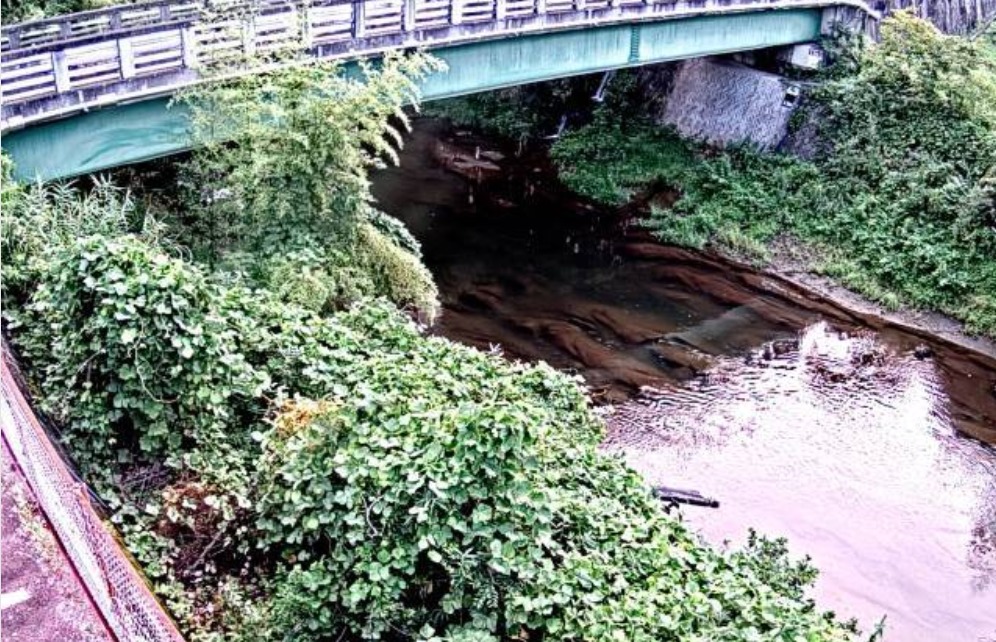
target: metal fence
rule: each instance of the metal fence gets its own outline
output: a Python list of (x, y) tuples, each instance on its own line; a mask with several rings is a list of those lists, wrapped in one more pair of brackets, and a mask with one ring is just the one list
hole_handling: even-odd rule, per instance
[(3, 436), (75, 569), (96, 606), (118, 640), (122, 642), (182, 642), (182, 637), (154, 597), (144, 579), (126, 556), (91, 504), (86, 487), (73, 477), (20, 390), (16, 370), (4, 341), (2, 348), (2, 399), (0, 403), (0, 424)]

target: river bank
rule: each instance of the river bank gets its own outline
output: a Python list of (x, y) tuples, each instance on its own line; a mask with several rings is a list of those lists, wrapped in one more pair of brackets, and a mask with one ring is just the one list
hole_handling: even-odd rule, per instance
[(622, 457), (652, 484), (697, 490), (720, 500), (720, 509), (685, 509), (684, 518), (713, 544), (746, 542), (750, 526), (772, 536), (786, 536), (793, 555), (810, 555), (821, 572), (815, 595), (839, 612), (856, 614), (867, 632), (885, 615), (887, 639), (928, 641), (970, 639), (996, 632), (989, 609), (996, 559), (996, 450), (983, 442), (996, 443), (996, 358), (849, 302), (834, 293), (811, 289), (797, 273), (760, 270), (726, 256), (660, 244), (640, 225), (640, 207), (598, 208), (565, 191), (539, 155), (514, 156), (515, 148), (421, 120), (399, 166), (374, 177), (374, 192), (381, 208), (404, 221), (422, 243), (424, 257), (439, 286), (444, 310), (434, 332), (456, 341), (503, 354), (508, 360), (541, 361), (581, 376), (609, 426), (602, 450)]
[[(517, 234), (510, 212), (526, 200), (542, 201), (551, 214), (559, 207), (559, 222), (531, 222), (544, 230), (530, 229), (525, 233), (550, 237), (541, 243), (546, 249), (563, 242), (583, 261), (617, 263), (623, 258), (648, 262), (657, 277), (681, 280), (727, 305), (741, 305), (759, 296), (771, 302), (762, 311), (771, 321), (800, 327), (804, 321), (798, 310), (849, 326), (900, 337), (903, 347), (934, 357), (948, 378), (952, 399), (965, 411), (957, 429), (990, 445), (996, 443), (996, 348), (993, 340), (966, 332), (963, 323), (939, 313), (904, 309), (890, 310), (818, 273), (819, 256), (800, 242), (783, 237), (769, 248), (769, 260), (746, 259), (742, 253), (714, 242), (701, 251), (661, 244), (643, 226), (652, 203), (668, 202), (670, 194), (646, 194), (619, 208), (598, 207), (580, 199), (562, 186), (541, 148), (533, 150), (520, 159), (514, 156), (517, 147), (460, 130), (451, 133), (442, 122), (422, 121), (410, 151), (411, 156), (429, 155), (455, 176), (471, 180), (469, 203), (447, 200), (443, 205), (450, 210), (472, 205), (480, 211), (494, 212), (512, 226), (509, 231), (491, 230), (495, 239), (506, 233)], [(441, 333), (488, 336), (488, 329), (457, 327), (469, 310), (495, 307), (495, 299), (508, 288), (490, 287), (483, 292), (463, 292), (463, 301), (449, 303), (449, 314), (442, 319)], [(610, 361), (618, 368), (618, 357), (608, 357), (593, 346), (581, 347), (573, 337), (559, 336), (559, 343), (603, 372)], [(521, 336), (502, 332), (506, 349), (519, 358), (547, 358), (556, 366), (577, 367), (549, 353), (520, 345)], [(631, 364), (621, 382), (630, 392), (655, 381), (656, 374), (647, 374), (642, 366)], [(426, 244), (424, 219), (407, 217), (405, 221)], [(595, 392), (612, 402), (628, 395), (609, 385), (609, 393)], [(590, 303), (576, 303), (575, 318), (591, 315)], [(571, 334), (566, 329), (524, 328), (531, 333)], [(637, 321), (637, 327), (621, 331), (624, 338), (648, 333)], [(439, 187), (439, 177), (423, 177), (424, 185)], [(399, 197), (427, 188), (409, 184)], [(604, 312), (601, 319), (588, 319), (588, 324), (605, 324)], [(450, 194), (461, 189), (452, 183), (445, 191)], [(542, 296), (536, 314), (543, 316)], [(401, 169), (401, 173), (418, 172), (422, 169)], [(713, 275), (726, 275), (718, 282)], [(488, 347), (482, 339), (476, 345)]]
[(783, 237), (769, 248), (770, 256), (766, 261), (754, 262), (747, 260), (733, 248), (714, 245), (707, 248), (706, 252), (746, 267), (753, 267), (767, 274), (807, 290), (812, 294), (861, 316), (871, 325), (888, 325), (928, 339), (946, 342), (958, 347), (977, 352), (990, 358), (996, 358), (996, 340), (967, 330), (964, 323), (948, 315), (935, 311), (903, 308), (889, 309), (881, 304), (825, 275), (819, 268), (821, 262), (818, 252), (797, 239)]

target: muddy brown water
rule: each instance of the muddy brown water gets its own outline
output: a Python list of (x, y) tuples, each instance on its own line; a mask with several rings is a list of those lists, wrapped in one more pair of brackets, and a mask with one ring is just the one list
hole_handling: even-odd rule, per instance
[(786, 536), (793, 553), (810, 555), (821, 572), (814, 594), (821, 606), (858, 619), (866, 631), (885, 616), (887, 641), (924, 642), (996, 640), (996, 450), (989, 444), (996, 443), (996, 360), (847, 311), (777, 278), (700, 253), (657, 245), (622, 215), (588, 208), (559, 189), (542, 166), (489, 153), (495, 147), (423, 120), (403, 154), (402, 166), (376, 175), (373, 188), (382, 208), (406, 222), (422, 243), (425, 259), (440, 287), (445, 309), (435, 331), (456, 341), (488, 349), (498, 346), (508, 358), (545, 362), (583, 376), (609, 425), (604, 451), (621, 455), (655, 485), (694, 489), (721, 501), (720, 509), (685, 507), (683, 518), (716, 545), (743, 543), (750, 526), (769, 536)]

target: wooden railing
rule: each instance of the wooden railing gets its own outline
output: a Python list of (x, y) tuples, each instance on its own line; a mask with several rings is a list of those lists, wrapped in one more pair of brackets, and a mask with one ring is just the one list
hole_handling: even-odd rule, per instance
[(767, 9), (851, 5), (867, 10), (861, 0), (311, 0), (258, 0), (249, 4), (215, 0), (173, 0), (121, 6), (4, 27), (0, 44), (0, 97), (3, 107), (3, 130), (101, 105), (166, 93), (196, 81), (204, 62), (228, 55), (263, 54), (297, 42), (315, 55), (324, 58), (351, 57), (397, 48), (440, 45), (554, 29), (575, 28), (618, 22)]

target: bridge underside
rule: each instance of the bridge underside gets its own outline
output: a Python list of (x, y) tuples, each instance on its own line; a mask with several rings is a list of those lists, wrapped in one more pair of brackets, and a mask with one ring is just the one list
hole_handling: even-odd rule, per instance
[[(433, 75), (423, 85), (425, 100), (431, 100), (485, 91), (498, 88), (620, 68), (813, 41), (820, 37), (821, 9), (785, 9), (588, 28), (571, 31), (514, 37), (436, 49), (432, 53), (447, 62), (450, 71)], [(14, 160), (18, 178), (66, 178), (170, 155), (189, 149), (186, 114), (181, 107), (168, 108), (168, 98), (160, 98), (115, 106), (11, 132), (3, 136), (2, 147)]]

